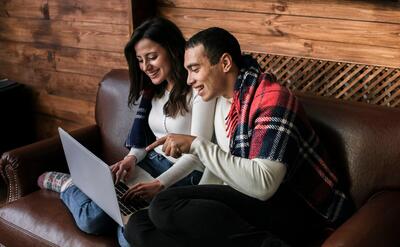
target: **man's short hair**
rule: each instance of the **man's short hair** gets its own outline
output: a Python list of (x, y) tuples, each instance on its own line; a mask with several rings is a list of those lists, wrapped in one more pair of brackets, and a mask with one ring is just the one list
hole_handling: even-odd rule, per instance
[(221, 28), (216, 27), (212, 27), (199, 32), (190, 38), (186, 43), (186, 49), (192, 48), (198, 45), (203, 45), (207, 56), (211, 64), (214, 65), (218, 63), (220, 58), (224, 53), (228, 53), (232, 58), (233, 62), (239, 67), (241, 66), (241, 49), (238, 40), (230, 33), (226, 30)]

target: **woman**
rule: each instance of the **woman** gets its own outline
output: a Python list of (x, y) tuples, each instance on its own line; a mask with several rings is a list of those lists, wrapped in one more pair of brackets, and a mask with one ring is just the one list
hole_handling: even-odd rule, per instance
[[(211, 139), (213, 128), (213, 121), (215, 102), (204, 102), (186, 83), (187, 73), (183, 66), (185, 41), (182, 34), (175, 24), (163, 18), (155, 18), (145, 22), (136, 29), (125, 48), (125, 54), (128, 64), (131, 81), (129, 99), (129, 105), (133, 105), (140, 97), (140, 104), (125, 145), (130, 149), (128, 156), (110, 167), (115, 176), (116, 181), (129, 179), (137, 164), (154, 177), (153, 181), (134, 185), (123, 197), (128, 200), (136, 196), (149, 200), (160, 191), (170, 186), (177, 185), (190, 185), (197, 184), (201, 177), (202, 165), (196, 157), (191, 155), (184, 155), (178, 159), (167, 158), (161, 148), (147, 153), (144, 148), (157, 138), (164, 136), (169, 133), (189, 134)], [(79, 228), (86, 233), (95, 234), (103, 234), (108, 232), (116, 226), (112, 219), (72, 183), (69, 175), (56, 172), (48, 172), (39, 177), (38, 181), (39, 187), (59, 191), (61, 198), (71, 212)], [(119, 229), (118, 239), (121, 246), (129, 246)]]

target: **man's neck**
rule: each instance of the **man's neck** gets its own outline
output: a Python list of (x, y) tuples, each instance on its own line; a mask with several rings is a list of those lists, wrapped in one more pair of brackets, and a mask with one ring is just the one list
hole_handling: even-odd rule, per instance
[(227, 75), (227, 89), (223, 95), (224, 98), (232, 98), (234, 94), (234, 90), (235, 84), (239, 75), (239, 71), (238, 67), (234, 65)]

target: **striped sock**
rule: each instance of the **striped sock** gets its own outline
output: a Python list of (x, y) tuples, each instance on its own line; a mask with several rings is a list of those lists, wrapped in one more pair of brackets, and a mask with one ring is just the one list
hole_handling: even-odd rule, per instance
[[(70, 180), (70, 175), (65, 173), (57, 172), (46, 172), (39, 176), (39, 177), (37, 181), (39, 187), (43, 189), (48, 189), (57, 192), (61, 192), (61, 188), (63, 187), (64, 191), (67, 187), (63, 185)], [(72, 181), (70, 181), (69, 184), (72, 184)]]

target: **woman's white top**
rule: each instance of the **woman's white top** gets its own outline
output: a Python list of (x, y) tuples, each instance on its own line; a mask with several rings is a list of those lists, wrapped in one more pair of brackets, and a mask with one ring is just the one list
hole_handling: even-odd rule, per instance
[[(161, 98), (152, 98), (152, 106), (148, 119), (150, 128), (156, 137), (158, 139), (170, 133), (183, 134), (198, 136), (207, 140), (211, 140), (213, 133), (213, 123), (215, 108), (215, 100), (204, 102), (200, 96), (199, 97), (195, 91), (187, 96), (191, 98), (189, 99), (188, 107), (189, 111), (182, 116), (179, 112), (175, 117), (168, 117), (163, 113), (163, 108), (169, 98), (170, 92), (166, 90), (164, 94)], [(166, 187), (168, 187), (172, 185), (189, 174), (194, 170), (204, 171), (204, 167), (201, 163), (197, 156), (190, 154), (183, 154), (180, 158), (176, 159), (170, 156), (166, 156), (162, 150), (162, 146), (158, 146), (154, 150), (158, 153), (163, 155), (172, 162), (174, 163), (172, 167), (156, 178)], [(147, 153), (144, 149), (131, 148), (131, 149), (128, 155), (135, 155), (138, 163), (143, 160)]]

